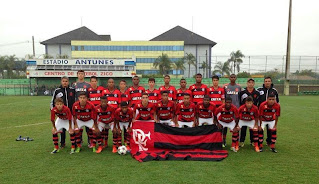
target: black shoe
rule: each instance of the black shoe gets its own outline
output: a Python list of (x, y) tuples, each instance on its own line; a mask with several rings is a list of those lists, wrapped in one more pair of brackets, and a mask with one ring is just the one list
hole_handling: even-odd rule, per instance
[(25, 143), (26, 142), (31, 141), (33, 141), (33, 139), (28, 137), (24, 138)]
[(275, 153), (279, 153), (278, 152), (275, 148), (271, 148), (271, 151)]
[(259, 148), (259, 152), (263, 152), (263, 148)]
[(60, 145), (60, 149), (66, 148), (65, 147), (65, 143), (64, 143)]
[(17, 140), (15, 141), (22, 141), (23, 139), (21, 135), (15, 139)]

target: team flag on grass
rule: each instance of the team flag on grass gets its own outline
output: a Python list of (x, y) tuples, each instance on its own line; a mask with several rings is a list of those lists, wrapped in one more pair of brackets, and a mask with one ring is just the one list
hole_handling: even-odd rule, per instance
[(131, 151), (132, 157), (141, 162), (156, 160), (185, 160), (208, 161), (220, 161), (227, 157), (229, 153), (225, 150), (222, 150), (222, 138), (221, 131), (214, 125), (208, 125), (191, 128), (177, 128), (157, 123), (144, 121), (137, 121), (133, 123), (131, 139)]

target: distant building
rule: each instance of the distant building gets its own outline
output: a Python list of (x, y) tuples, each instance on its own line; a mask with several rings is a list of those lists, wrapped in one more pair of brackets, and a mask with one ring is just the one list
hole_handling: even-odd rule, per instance
[[(46, 54), (55, 58), (59, 58), (66, 56), (71, 59), (136, 59), (136, 73), (141, 75), (144, 74), (158, 74), (158, 69), (153, 67), (153, 64), (157, 58), (163, 54), (167, 54), (171, 61), (175, 62), (184, 57), (188, 52), (194, 55), (197, 61), (197, 67), (191, 66), (190, 72), (190, 76), (192, 76), (199, 72), (203, 73), (201, 66), (202, 63), (207, 61), (208, 65), (209, 65), (205, 72), (210, 76), (211, 60), (211, 49), (216, 43), (210, 40), (188, 30), (180, 26), (176, 26), (170, 30), (148, 41), (111, 41), (111, 35), (98, 35), (86, 27), (82, 27), (77, 29), (42, 42), (41, 44), (45, 45), (45, 52)], [(186, 71), (173, 69), (168, 73), (172, 75), (188, 76), (188, 65), (185, 64)]]
[[(200, 66), (202, 63), (207, 61), (209, 66), (208, 65), (207, 71), (210, 75), (211, 61), (211, 51), (212, 47), (216, 45), (216, 42), (212, 41), (184, 28), (180, 26), (177, 26), (160, 35), (150, 40), (153, 41), (184, 41), (184, 50), (185, 56), (188, 52), (189, 53), (193, 54), (196, 58), (197, 62), (197, 68), (191, 65), (190, 76), (192, 76), (196, 74), (196, 72), (202, 72), (202, 70), (200, 70), (201, 66)], [(188, 76), (188, 66), (187, 64), (185, 65), (186, 69), (184, 73), (184, 76)]]
[(71, 58), (71, 41), (74, 40), (85, 40), (90, 41), (88, 40), (95, 41), (111, 41), (111, 36), (109, 35), (99, 35), (87, 28), (87, 27), (84, 26), (79, 28), (63, 34), (47, 40), (46, 40), (40, 43), (44, 45), (45, 45), (45, 52), (46, 54), (55, 58), (61, 58), (61, 56), (68, 56), (68, 58)]

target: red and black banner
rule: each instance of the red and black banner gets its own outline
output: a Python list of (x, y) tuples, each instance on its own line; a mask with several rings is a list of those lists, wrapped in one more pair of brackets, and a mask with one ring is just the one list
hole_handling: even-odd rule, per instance
[(218, 161), (222, 160), (228, 156), (228, 152), (222, 149), (222, 132), (214, 125), (208, 125), (191, 128), (178, 128), (152, 122), (142, 121), (137, 121), (133, 123), (131, 141), (131, 151), (132, 157), (141, 162), (156, 160), (185, 160), (208, 161)]

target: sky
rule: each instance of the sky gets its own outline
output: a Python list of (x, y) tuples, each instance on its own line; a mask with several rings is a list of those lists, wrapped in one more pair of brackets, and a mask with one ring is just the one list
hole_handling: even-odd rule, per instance
[[(212, 55), (229, 55), (232, 51), (240, 50), (246, 55), (285, 55), (287, 39), (289, 0), (203, 0), (191, 1), (171, 0), (151, 1), (147, 0), (93, 1), (72, 0), (68, 1), (57, 0), (53, 1), (25, 1), (10, 0), (1, 3), (3, 8), (0, 12), (0, 55), (15, 55), (22, 58), (27, 54), (32, 54), (31, 36), (35, 36), (35, 46), (36, 55), (45, 54), (44, 46), (40, 42), (81, 27), (81, 17), (82, 24), (98, 34), (110, 34), (113, 41), (130, 40), (149, 40), (178, 25), (183, 27), (216, 42), (216, 46), (212, 48)], [(293, 0), (292, 9), (292, 20), (291, 55), (300, 56), (319, 56), (319, 0)]]

